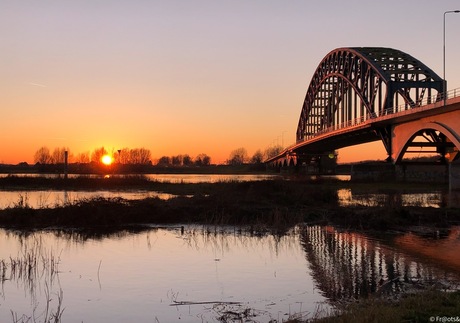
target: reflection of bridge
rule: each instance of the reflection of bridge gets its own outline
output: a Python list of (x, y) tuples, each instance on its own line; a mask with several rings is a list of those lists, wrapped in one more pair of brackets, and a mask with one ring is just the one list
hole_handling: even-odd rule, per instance
[(356, 299), (360, 297), (365, 297), (374, 293), (400, 293), (404, 287), (404, 283), (410, 284), (415, 283), (431, 282), (441, 279), (450, 280), (449, 275), (443, 270), (439, 270), (424, 264), (392, 247), (386, 246), (381, 241), (373, 240), (359, 233), (337, 231), (332, 227), (308, 226), (303, 229), (301, 236), (301, 241), (307, 259), (310, 265), (311, 273), (323, 295), (331, 300), (350, 299)]
[(415, 148), (428, 148), (422, 152), (437, 153), (444, 162), (456, 159), (460, 143), (460, 90), (446, 92), (446, 82), (424, 64), (410, 55), (398, 50), (387, 48), (339, 48), (329, 53), (319, 64), (308, 88), (301, 112), (297, 130), (296, 143), (275, 156), (268, 159), (267, 163), (276, 166), (295, 166), (322, 160), (322, 156), (330, 156), (334, 150), (358, 144), (381, 140), (388, 154), (388, 160), (398, 164), (406, 153), (421, 152)]

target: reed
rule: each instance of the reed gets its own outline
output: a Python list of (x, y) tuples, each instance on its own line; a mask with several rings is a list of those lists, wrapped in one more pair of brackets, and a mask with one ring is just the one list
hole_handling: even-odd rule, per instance
[[(16, 256), (11, 256), (7, 259), (0, 259), (0, 283), (3, 284), (9, 281), (14, 281), (18, 286), (22, 286), (26, 293), (30, 295), (33, 306), (31, 315), (19, 315), (11, 309), (12, 319), (14, 323), (20, 323), (31, 322), (36, 323), (40, 322), (47, 323), (56, 323), (61, 322), (63, 311), (63, 292), (61, 288), (56, 294), (57, 298), (56, 310), (51, 308), (53, 300), (50, 290), (58, 276), (59, 270), (60, 257), (52, 251), (47, 250), (42, 240), (34, 238), (25, 240), (21, 249)], [(40, 303), (37, 297), (37, 290), (42, 287), (41, 281), (45, 283), (43, 292), (45, 296), (44, 308), (40, 308)]]

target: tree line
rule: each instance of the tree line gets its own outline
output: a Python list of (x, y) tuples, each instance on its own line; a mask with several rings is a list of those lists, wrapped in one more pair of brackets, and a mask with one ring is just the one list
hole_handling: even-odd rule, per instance
[[(109, 155), (112, 157), (114, 163), (125, 164), (147, 165), (170, 166), (206, 166), (211, 165), (211, 157), (204, 153), (198, 155), (194, 158), (187, 154), (183, 154), (172, 156), (162, 156), (154, 163), (152, 159), (151, 151), (145, 148), (125, 148), (118, 150), (108, 150), (104, 147), (100, 147), (91, 152), (88, 151), (74, 155), (68, 147), (63, 147), (55, 148), (51, 151), (48, 147), (44, 146), (38, 149), (34, 155), (34, 163), (43, 165), (52, 164), (63, 164), (65, 161), (65, 154), (67, 151), (68, 163), (80, 163), (78, 164), (101, 163), (102, 156)], [(247, 163), (256, 164), (263, 163), (264, 160), (277, 155), (284, 149), (280, 146), (273, 146), (267, 148), (263, 151), (259, 149), (250, 157), (246, 149), (242, 147), (232, 150), (226, 163), (230, 165), (239, 165)]]
[(268, 159), (277, 155), (283, 151), (283, 147), (279, 145), (277, 146), (272, 146), (267, 148), (263, 151), (259, 149), (250, 158), (246, 149), (243, 147), (238, 148), (232, 151), (231, 151), (228, 161), (227, 159), (227, 164), (232, 165), (239, 165), (247, 163), (254, 164), (259, 164), (264, 162), (264, 160)]
[[(100, 164), (103, 156), (108, 155), (112, 157), (114, 163), (140, 165), (153, 165), (151, 151), (145, 148), (125, 148), (118, 150), (108, 150), (104, 147), (98, 148), (91, 152), (88, 151), (74, 155), (68, 147), (55, 148), (52, 152), (48, 147), (44, 146), (36, 151), (34, 155), (34, 163), (43, 165), (54, 164), (63, 164), (65, 161), (65, 154), (67, 151), (68, 163), (75, 163), (84, 164), (95, 163)], [(211, 157), (206, 154), (202, 153), (193, 158), (187, 154), (172, 156), (164, 156), (158, 159), (156, 164), (162, 166), (206, 166), (211, 164)]]

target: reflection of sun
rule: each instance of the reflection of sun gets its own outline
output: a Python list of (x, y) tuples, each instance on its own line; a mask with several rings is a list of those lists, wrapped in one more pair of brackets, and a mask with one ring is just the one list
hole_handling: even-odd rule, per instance
[(104, 155), (101, 159), (102, 163), (106, 165), (110, 165), (113, 161), (113, 158), (109, 155)]

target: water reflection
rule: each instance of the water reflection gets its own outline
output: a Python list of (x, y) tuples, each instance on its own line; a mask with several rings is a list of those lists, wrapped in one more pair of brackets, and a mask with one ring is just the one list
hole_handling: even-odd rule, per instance
[[(274, 174), (141, 174), (135, 175), (131, 174), (127, 175), (113, 174), (109, 175), (91, 174), (68, 174), (68, 178), (104, 178), (108, 177), (125, 178), (140, 178), (153, 181), (175, 183), (211, 183), (232, 181), (236, 181), (240, 182), (245, 181), (249, 181), (270, 180), (282, 178), (282, 176)], [(15, 174), (12, 176), (22, 177), (31, 177), (54, 178), (63, 178), (63, 174)], [(8, 177), (12, 174), (0, 174), (0, 177)]]
[(0, 264), (1, 302), (0, 322), (9, 321), (12, 313), (29, 321), (43, 321), (44, 316), (59, 313), (63, 307), (62, 321), (79, 322), (147, 321), (160, 322), (216, 322), (220, 320), (254, 322), (282, 321), (294, 316), (308, 319), (317, 314), (319, 304), (328, 310), (327, 301), (355, 299), (377, 293), (396, 295), (402, 291), (428, 283), (441, 283), (454, 289), (457, 285), (460, 271), (460, 228), (427, 234), (423, 232), (377, 237), (323, 226), (296, 227), (285, 235), (255, 235), (245, 228), (225, 227), (178, 226), (135, 229), (116, 232), (59, 231), (17, 233), (0, 229)]
[[(457, 287), (458, 277), (456, 273), (451, 273), (435, 265), (427, 257), (428, 253), (422, 253), (424, 258), (415, 257), (401, 249), (390, 246), (390, 240), (376, 240), (359, 233), (346, 231), (341, 231), (331, 227), (312, 226), (304, 229), (301, 235), (301, 242), (303, 247), (314, 278), (323, 295), (332, 300), (355, 299), (368, 296), (373, 293), (386, 293), (397, 294), (411, 286), (428, 282), (443, 282), (452, 287)], [(460, 253), (460, 246), (457, 241), (453, 244), (445, 244), (436, 251)], [(403, 245), (406, 240), (412, 238), (411, 233), (396, 238), (397, 244)], [(429, 241), (425, 240), (425, 246), (433, 244)], [(460, 273), (460, 266), (455, 265), (455, 269)], [(416, 248), (419, 252), (423, 248)]]
[(368, 206), (372, 207), (377, 206), (383, 206), (402, 207), (407, 206), (430, 207), (438, 208), (447, 206), (446, 200), (448, 200), (450, 196), (455, 196), (456, 192), (447, 193), (438, 191), (426, 193), (403, 193), (399, 192), (377, 193), (353, 193), (352, 189), (347, 188), (345, 189), (338, 189), (337, 192), (339, 200), (339, 204), (342, 206)]
[[(324, 297), (317, 293), (306, 270), (303, 252), (296, 233), (283, 236), (254, 236), (238, 228), (223, 228), (179, 227), (175, 228), (158, 228), (136, 233), (126, 232), (93, 236), (65, 233), (35, 232), (20, 236), (0, 230), (0, 259), (8, 260), (11, 255), (23, 254), (24, 246), (34, 246), (35, 241), (41, 241), (41, 257), (48, 259), (48, 254), (59, 255), (59, 270), (52, 283), (43, 279), (50, 275), (31, 276), (34, 282), (33, 294), (19, 287), (17, 279), (2, 280), (2, 308), (8, 310), (0, 312), (0, 321), (8, 321), (11, 317), (11, 311), (27, 318), (41, 315), (46, 307), (48, 295), (55, 300), (62, 290), (63, 321), (106, 322), (120, 321), (153, 322), (216, 322), (223, 318), (243, 320), (250, 322), (267, 322), (272, 319), (280, 321), (296, 313), (307, 316), (314, 313), (319, 303), (325, 301)], [(54, 313), (59, 305), (55, 303), (49, 304)]]
[(0, 209), (17, 206), (20, 207), (43, 208), (50, 208), (68, 205), (84, 200), (99, 198), (106, 198), (110, 199), (115, 198), (122, 198), (128, 200), (137, 200), (147, 198), (158, 198), (166, 200), (174, 197), (177, 195), (160, 192), (142, 190), (108, 191), (110, 190), (87, 191), (72, 191), (50, 190), (36, 190), (34, 191), (1, 191), (0, 198)]

